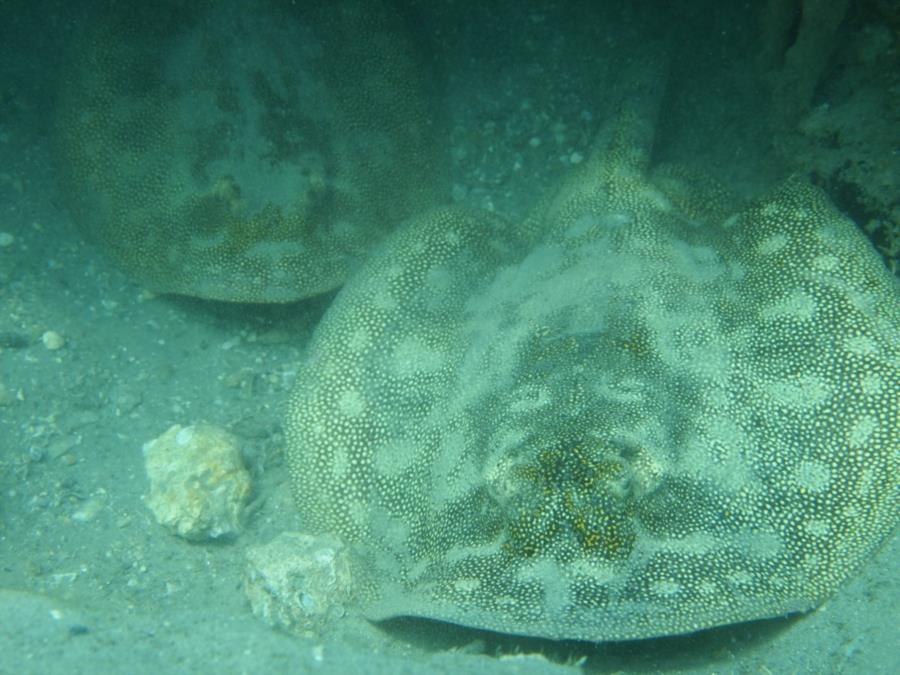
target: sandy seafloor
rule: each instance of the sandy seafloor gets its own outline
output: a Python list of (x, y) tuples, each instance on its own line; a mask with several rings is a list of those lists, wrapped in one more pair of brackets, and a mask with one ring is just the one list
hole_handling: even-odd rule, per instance
[[(900, 588), (897, 565), (900, 542), (895, 536), (830, 603), (807, 616), (742, 624), (690, 636), (614, 644), (563, 643), (503, 636), (420, 620), (399, 620), (377, 625), (351, 619), (331, 633), (308, 639), (279, 633), (253, 616), (240, 586), (247, 546), (267, 542), (284, 530), (303, 530), (294, 512), (281, 450), (282, 409), (307, 342), (331, 297), (274, 307), (248, 307), (153, 295), (131, 280), (79, 234), (59, 205), (48, 127), (24, 114), (0, 130), (0, 231), (12, 235), (0, 252), (0, 421), (0, 673), (427, 673), (683, 672), (688, 673), (893, 673), (900, 662)], [(584, 152), (588, 136), (575, 131), (585, 119), (582, 101), (558, 91), (556, 108), (534, 99), (529, 87), (545, 77), (539, 68), (498, 82), (490, 97), (454, 78), (454, 196), (516, 216), (527, 207), (525, 196), (547, 189), (574, 152)], [(254, 509), (240, 538), (222, 544), (191, 544), (170, 535), (155, 522), (144, 501), (148, 488), (141, 447), (171, 426), (198, 421), (223, 425), (239, 437), (254, 480)], [(47, 331), (57, 332), (66, 342), (60, 350), (47, 349), (40, 337)]]

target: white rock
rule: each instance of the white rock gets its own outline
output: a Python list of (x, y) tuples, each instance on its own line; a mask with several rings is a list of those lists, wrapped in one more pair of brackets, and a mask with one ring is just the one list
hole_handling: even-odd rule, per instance
[(343, 616), (351, 582), (351, 575), (348, 550), (336, 538), (313, 536), (295, 532), (284, 532), (268, 544), (248, 548), (244, 578), (244, 589), (254, 614), (270, 625), (294, 634), (315, 635), (328, 623)]
[(218, 427), (203, 423), (185, 427), (176, 424), (159, 437), (144, 444), (145, 468), (150, 481), (150, 493), (146, 502), (159, 523), (178, 536), (194, 541), (207, 540), (236, 535), (240, 532), (242, 512), (251, 492), (250, 477), (243, 464), (238, 441), (233, 435)]
[(41, 337), (42, 342), (47, 349), (53, 351), (61, 349), (65, 344), (65, 340), (61, 334), (51, 330), (43, 333)]

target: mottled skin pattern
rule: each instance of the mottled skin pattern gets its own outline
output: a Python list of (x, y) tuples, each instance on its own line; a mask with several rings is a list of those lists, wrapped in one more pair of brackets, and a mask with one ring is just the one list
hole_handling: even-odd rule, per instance
[(713, 206), (684, 212), (675, 205), (703, 202), (666, 197), (691, 192), (669, 171), (660, 190), (644, 174), (641, 159), (612, 146), (596, 154), (521, 228), (489, 215), (448, 208), (425, 213), (394, 234), (342, 290), (318, 329), (297, 383), (286, 420), (288, 464), (305, 528), (336, 533), (354, 546), (358, 599), (367, 617), (417, 615), (500, 631), (552, 638), (615, 640), (673, 634), (812, 608), (822, 603), (889, 534), (897, 522), (900, 431), (900, 311), (896, 284), (861, 233), (816, 189), (796, 180), (725, 220)]
[(111, 6), (89, 22), (71, 47), (60, 96), (57, 141), (61, 182), (72, 217), (119, 265), (151, 290), (240, 302), (287, 302), (336, 288), (394, 224), (430, 205), (440, 189), (443, 151), (436, 138), (439, 131), (428, 95), (428, 74), (395, 16), (379, 3), (353, 0), (306, 3), (262, 2), (249, 11), (245, 2), (171, 1), (143, 6)]

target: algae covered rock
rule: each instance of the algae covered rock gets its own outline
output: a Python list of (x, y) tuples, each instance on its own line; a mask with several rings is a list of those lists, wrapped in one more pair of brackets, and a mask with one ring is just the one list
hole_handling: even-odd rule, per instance
[(193, 541), (201, 541), (235, 536), (241, 531), (243, 512), (251, 492), (251, 480), (243, 462), (238, 440), (224, 429), (208, 424), (198, 424), (189, 426), (174, 425), (160, 436), (144, 444), (145, 469), (151, 486), (146, 503), (160, 524), (177, 536)]
[(395, 223), (429, 205), (440, 183), (441, 151), (429, 98), (431, 78), (405, 35), (404, 25), (379, 2), (287, 3), (274, 0), (257, 3), (170, 1), (137, 6), (107, 3), (72, 44), (60, 95), (57, 125), (58, 169), (66, 198), (76, 223), (127, 271), (153, 290), (231, 301), (285, 302), (334, 289)]
[(345, 613), (344, 605), (348, 602), (351, 589), (350, 567), (347, 548), (334, 538), (312, 536), (295, 532), (284, 532), (269, 543), (248, 548), (243, 580), (243, 587), (254, 614), (269, 625), (295, 634), (306, 635), (321, 631)]
[(666, 635), (812, 609), (829, 597), (897, 525), (900, 430), (900, 306), (897, 285), (865, 238), (818, 190), (798, 180), (723, 220), (717, 200), (683, 213), (676, 204), (697, 205), (669, 171), (662, 191), (646, 178), (640, 129), (627, 125), (600, 144), (592, 158), (522, 227), (512, 227), (495, 216), (447, 208), (423, 214), (393, 236), (342, 290), (315, 333), (307, 361), (300, 370), (286, 421), (287, 455), (296, 500), (309, 531), (337, 534), (357, 552), (353, 578), (368, 618), (417, 615), (498, 631), (559, 639), (614, 640)]

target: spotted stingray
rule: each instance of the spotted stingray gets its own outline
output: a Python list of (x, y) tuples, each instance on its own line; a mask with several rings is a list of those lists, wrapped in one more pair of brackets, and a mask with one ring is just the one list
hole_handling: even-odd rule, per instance
[(617, 640), (673, 634), (815, 608), (830, 596), (886, 538), (897, 523), (900, 432), (900, 305), (897, 285), (865, 238), (817, 189), (797, 179), (727, 217), (672, 176), (649, 178), (640, 153), (623, 152), (614, 139), (599, 149), (526, 223), (513, 226), (494, 215), (449, 207), (424, 213), (396, 232), (343, 289), (322, 322), (300, 373), (287, 415), (287, 455), (296, 501), (307, 529), (338, 534), (354, 548), (356, 593), (363, 615), (375, 619), (409, 614), (510, 633), (558, 639)]

